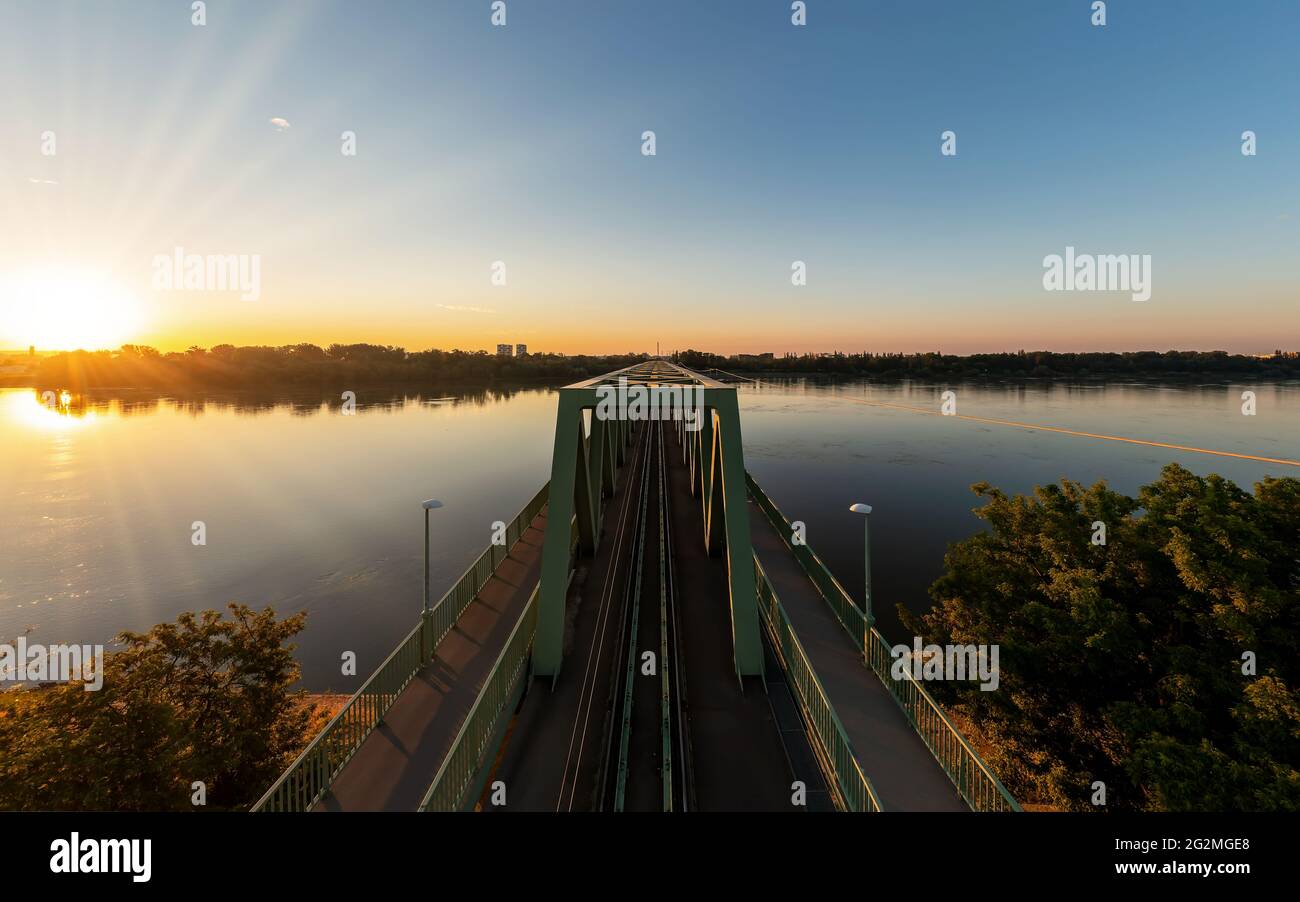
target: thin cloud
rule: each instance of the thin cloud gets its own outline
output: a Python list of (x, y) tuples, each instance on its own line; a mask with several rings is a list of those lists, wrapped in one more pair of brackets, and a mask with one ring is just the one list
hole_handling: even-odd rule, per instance
[(450, 305), (439, 304), (437, 306), (443, 309), (456, 312), (464, 312), (488, 315), (496, 315), (497, 311), (493, 309), (474, 306)]
[(58, 185), (59, 183), (57, 180), (41, 179), (29, 177), (28, 182), (32, 184), (51, 185)]
[(284, 131), (291, 128), (291, 124), (286, 119), (279, 117), (274, 117), (268, 121), (279, 131)]

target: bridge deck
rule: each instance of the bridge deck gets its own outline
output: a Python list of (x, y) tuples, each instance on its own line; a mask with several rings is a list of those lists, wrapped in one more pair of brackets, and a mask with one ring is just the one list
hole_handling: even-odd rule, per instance
[(539, 579), (546, 515), (545, 510), (535, 518), (435, 652), (434, 659), (417, 673), (386, 714), (384, 723), (369, 735), (333, 783), (330, 793), (315, 806), (318, 811), (416, 811), (423, 797)]
[(863, 771), (872, 782), (886, 811), (968, 811), (953, 785), (880, 680), (865, 666), (860, 654), (816, 588), (757, 504), (749, 503), (752, 544), (844, 728)]

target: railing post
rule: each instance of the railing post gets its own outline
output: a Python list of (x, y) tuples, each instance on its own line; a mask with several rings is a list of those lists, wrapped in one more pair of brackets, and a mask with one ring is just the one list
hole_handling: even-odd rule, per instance
[(422, 612), (420, 628), (420, 660), (422, 664), (431, 660), (433, 652), (432, 645), (433, 636), (432, 619), (432, 610), (427, 608)]

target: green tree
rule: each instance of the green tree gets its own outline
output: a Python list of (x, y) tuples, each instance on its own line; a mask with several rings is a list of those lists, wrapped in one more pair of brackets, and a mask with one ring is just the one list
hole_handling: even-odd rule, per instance
[(278, 620), (270, 607), (258, 613), (243, 605), (230, 604), (230, 618), (216, 611), (182, 614), (175, 623), (158, 624), (145, 634), (125, 632), (116, 637), (123, 649), (105, 654), (103, 687), (86, 692), (80, 682), (0, 692), (0, 808), (74, 810), (191, 810), (191, 783), (201, 780), (206, 786), (208, 808), (243, 808), (255, 801), (308, 741), (322, 716), (291, 688), (300, 675), (289, 640), (305, 626), (305, 612)]
[[(1106, 782), (1109, 809), (1190, 810), (1300, 810), (1300, 696), (1296, 692), (1300, 646), (1300, 480), (1266, 478), (1250, 494), (1218, 475), (1200, 477), (1173, 463), (1134, 499), (1099, 484), (1086, 488), (1066, 480), (1014, 498), (984, 483), (972, 489), (989, 503), (975, 511), (991, 529), (951, 546), (946, 558), (947, 572), (931, 587), (934, 609), (918, 619), (900, 608), (904, 623), (931, 642), (998, 643), (1001, 680), (998, 692), (935, 684), (942, 697), (985, 735), (993, 764), (1016, 795), (1069, 809), (1089, 810), (1092, 781)], [(1243, 674), (1243, 654), (1253, 653), (1258, 672)], [(1106, 544), (1093, 543), (1097, 521), (1106, 525)]]

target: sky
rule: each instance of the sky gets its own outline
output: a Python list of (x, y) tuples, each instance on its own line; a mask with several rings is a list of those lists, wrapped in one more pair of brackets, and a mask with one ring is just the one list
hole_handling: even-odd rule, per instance
[[(88, 347), (371, 342), (416, 348), (494, 348), (499, 341), (570, 354), (699, 348), (719, 352), (1221, 349), (1250, 354), (1300, 346), (1300, 6), (1295, 0), (1112, 0), (1104, 28), (1092, 25), (1091, 0), (807, 0), (807, 25), (793, 26), (789, 0), (506, 1), (506, 25), (493, 26), (490, 0), (460, 2), (211, 0), (198, 27), (188, 0), (6, 0), (0, 7), (0, 347)], [(1124, 291), (1045, 291), (1043, 259), (1070, 247), (1078, 253), (1151, 255), (1151, 300), (1139, 303)], [(232, 256), (258, 268), (256, 299), (206, 283), (166, 288), (157, 267), (177, 253)], [(1242, 155), (1242, 132), (1256, 132), (1256, 155)], [(941, 153), (942, 132), (956, 133), (956, 155)], [(793, 262), (805, 263), (806, 285), (792, 285)], [(655, 132), (655, 155), (643, 154), (644, 131)], [(343, 132), (355, 134), (355, 155), (343, 154)]]

